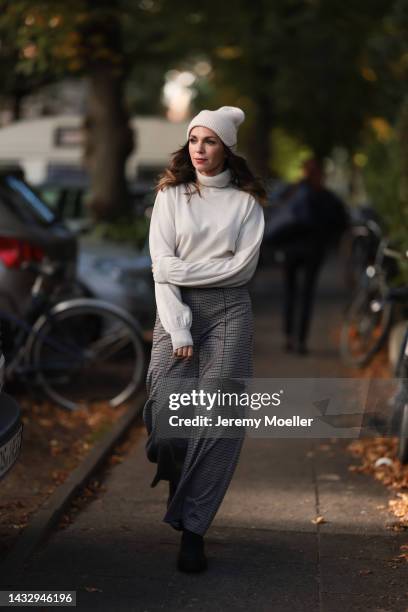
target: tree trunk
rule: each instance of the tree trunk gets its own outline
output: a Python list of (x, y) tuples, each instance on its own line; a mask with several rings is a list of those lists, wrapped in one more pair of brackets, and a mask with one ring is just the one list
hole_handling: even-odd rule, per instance
[(89, 87), (88, 112), (85, 121), (85, 141), (84, 160), (90, 176), (91, 191), (88, 203), (92, 216), (97, 220), (111, 221), (129, 211), (129, 200), (126, 187), (125, 168), (126, 159), (133, 147), (133, 136), (129, 123), (129, 119), (123, 104), (123, 87), (122, 78), (114, 73), (110, 66), (99, 66), (92, 71), (89, 76)]
[(269, 179), (272, 175), (271, 166), (271, 130), (273, 126), (274, 115), (273, 98), (270, 93), (272, 89), (272, 84), (276, 75), (276, 67), (270, 60), (264, 61), (262, 44), (258, 44), (265, 34), (265, 17), (266, 3), (261, 0), (261, 2), (251, 4), (249, 11), (249, 21), (248, 25), (253, 43), (248, 49), (249, 93), (254, 103), (255, 111), (253, 125), (249, 139), (249, 158), (254, 171), (263, 180)]
[(84, 161), (90, 175), (91, 189), (88, 205), (94, 218), (98, 220), (111, 221), (130, 211), (126, 185), (125, 170), (126, 159), (133, 147), (133, 138), (129, 123), (129, 118), (125, 108), (123, 87), (126, 74), (125, 58), (123, 53), (121, 12), (122, 4), (121, 0), (99, 0), (97, 4), (91, 0), (85, 0), (85, 5), (88, 9), (80, 28), (82, 52), (87, 66), (88, 84), (88, 110), (84, 125), (85, 133)]
[(256, 105), (253, 126), (248, 138), (248, 155), (250, 164), (255, 173), (263, 179), (271, 178), (272, 173), (270, 164), (272, 155), (271, 140), (271, 131), (273, 124), (273, 113), (271, 100), (267, 94), (259, 93), (254, 100)]

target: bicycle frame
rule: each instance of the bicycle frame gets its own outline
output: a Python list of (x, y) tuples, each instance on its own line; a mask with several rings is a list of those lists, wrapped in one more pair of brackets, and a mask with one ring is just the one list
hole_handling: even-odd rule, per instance
[[(142, 329), (138, 321), (134, 319), (124, 311), (115, 305), (108, 302), (91, 298), (72, 298), (74, 299), (65, 300), (56, 304), (47, 312), (36, 319), (32, 325), (22, 319), (4, 311), (0, 310), (0, 321), (5, 320), (9, 321), (20, 328), (20, 332), (16, 337), (12, 347), (13, 351), (7, 364), (5, 370), (5, 376), (6, 380), (11, 378), (16, 371), (19, 375), (32, 373), (35, 369), (30, 365), (32, 349), (35, 341), (41, 332), (43, 325), (57, 314), (74, 308), (98, 305), (113, 313), (118, 315), (127, 320), (128, 323), (133, 326), (142, 338)], [(58, 349), (63, 348), (64, 352), (70, 352), (66, 345), (60, 345), (53, 340), (47, 340), (51, 345)], [(78, 353), (71, 353), (71, 356), (79, 357)], [(23, 365), (23, 370), (18, 368)]]
[(41, 328), (50, 317), (70, 309), (97, 305), (125, 319), (128, 323), (134, 327), (142, 338), (142, 329), (138, 321), (133, 318), (125, 311), (115, 305), (103, 300), (97, 300), (93, 298), (72, 298), (74, 299), (65, 300), (54, 305), (47, 314), (40, 316), (34, 324), (32, 330), (33, 331), (28, 340), (28, 350), (31, 351), (35, 338), (39, 333)]
[(408, 324), (405, 333), (401, 344), (398, 359), (395, 368), (395, 374), (398, 378), (401, 376), (402, 368), (405, 358), (408, 360)]
[[(74, 410), (78, 408), (79, 403), (55, 389), (49, 384), (48, 373), (53, 381), (59, 381), (60, 372), (72, 375), (74, 366), (76, 372), (89, 365), (96, 352), (104, 350), (104, 357), (112, 355), (129, 343), (133, 350), (133, 360), (127, 384), (119, 389), (113, 397), (106, 398), (114, 408), (131, 395), (140, 383), (144, 366), (143, 335), (139, 322), (123, 309), (106, 301), (85, 297), (80, 297), (58, 300), (58, 293), (53, 291), (60, 286), (61, 266), (49, 260), (40, 264), (30, 263), (28, 267), (38, 273), (31, 289), (31, 302), (20, 317), (0, 309), (0, 320), (10, 325), (10, 343), (6, 350), (6, 366), (4, 374), (6, 380), (17, 378), (29, 384), (33, 383), (41, 387), (46, 396), (66, 408)], [(55, 327), (59, 331), (63, 326), (63, 321), (82, 316), (84, 312), (122, 323), (126, 331), (122, 336), (117, 330), (117, 325), (113, 324), (110, 336), (106, 334), (92, 348), (75, 341), (70, 332), (64, 337), (48, 332)], [(47, 351), (54, 357), (47, 359)], [(42, 354), (43, 346), (45, 351), (45, 358)], [(113, 350), (112, 338), (115, 344)]]
[(29, 370), (26, 350), (27, 340), (32, 331), (32, 325), (25, 320), (0, 309), (0, 322), (8, 321), (19, 328), (19, 333), (14, 338), (10, 355), (5, 355), (6, 359), (5, 372), (5, 379), (10, 380), (21, 364), (27, 363), (27, 369)]
[[(27, 350), (38, 373), (38, 381), (43, 387), (47, 395), (58, 403), (71, 410), (75, 410), (78, 406), (76, 402), (54, 390), (48, 384), (43, 375), (42, 365), (46, 365), (48, 371), (65, 369), (69, 370), (73, 364), (80, 367), (87, 362), (93, 355), (87, 349), (65, 341), (62, 345), (47, 335), (50, 321), (53, 325), (53, 318), (61, 324), (65, 319), (64, 315), (66, 312), (68, 318), (74, 316), (80, 316), (83, 311), (90, 313), (103, 313), (125, 324), (130, 332), (130, 336), (122, 337), (116, 333), (112, 336), (116, 343), (116, 349), (118, 344), (123, 346), (123, 338), (133, 338), (132, 345), (135, 350), (134, 355), (135, 359), (131, 377), (126, 387), (109, 400), (112, 406), (117, 406), (128, 397), (137, 388), (144, 365), (142, 342), (142, 332), (140, 324), (128, 313), (120, 308), (108, 302), (91, 298), (73, 298), (54, 305), (46, 315), (40, 317), (33, 326), (33, 332), (28, 339)], [(55, 348), (63, 358), (56, 361), (42, 363), (39, 359), (39, 347), (45, 344)], [(108, 336), (101, 342), (99, 347), (105, 350), (110, 344), (110, 340), (106, 343)], [(67, 363), (63, 360), (67, 357)]]

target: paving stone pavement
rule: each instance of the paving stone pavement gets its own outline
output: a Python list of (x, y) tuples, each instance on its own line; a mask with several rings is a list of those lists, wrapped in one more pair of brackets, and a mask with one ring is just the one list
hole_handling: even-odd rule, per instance
[[(8, 577), (1, 588), (77, 590), (77, 608), (84, 610), (119, 611), (192, 610), (199, 611), (244, 610), (284, 612), (306, 611), (327, 612), (367, 610), (377, 612), (408, 611), (407, 567), (391, 561), (408, 537), (386, 528), (390, 517), (385, 509), (389, 495), (386, 489), (369, 477), (349, 471), (350, 457), (345, 451), (348, 440), (247, 438), (230, 488), (205, 540), (210, 569), (201, 575), (185, 575), (174, 569), (180, 534), (161, 522), (167, 496), (165, 482), (152, 490), (149, 486), (154, 469), (144, 456), (145, 433), (141, 428), (139, 440), (124, 461), (108, 470), (105, 479), (106, 491), (88, 504), (67, 528), (54, 532), (32, 558), (22, 573)], [(311, 340), (312, 353), (307, 358), (282, 353), (279, 314), (281, 291), (278, 272), (261, 270), (255, 279), (253, 290), (256, 319), (256, 377), (331, 377), (345, 375), (338, 359), (333, 333), (341, 318), (345, 297), (332, 261), (325, 269), (321, 280)], [(312, 520), (321, 514), (327, 522), (315, 525)]]

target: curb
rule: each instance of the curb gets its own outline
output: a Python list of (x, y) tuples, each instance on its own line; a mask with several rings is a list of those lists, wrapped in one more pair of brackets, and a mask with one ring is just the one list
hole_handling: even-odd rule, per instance
[(9, 573), (22, 569), (25, 562), (33, 553), (54, 526), (71, 500), (92, 474), (102, 463), (142, 410), (144, 398), (144, 393), (138, 393), (135, 398), (130, 409), (119, 419), (110, 432), (93, 448), (80, 465), (77, 466), (64, 483), (60, 485), (38, 510), (31, 521), (21, 534), (16, 543), (0, 566), (2, 574), (3, 581)]

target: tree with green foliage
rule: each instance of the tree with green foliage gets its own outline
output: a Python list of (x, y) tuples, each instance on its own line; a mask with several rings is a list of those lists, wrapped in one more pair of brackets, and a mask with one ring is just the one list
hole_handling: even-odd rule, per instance
[[(273, 3), (263, 0), (249, 3), (245, 0), (232, 0), (227, 6), (211, 0), (203, 4), (165, 0), (114, 0), (108, 1), (74, 0), (65, 4), (60, 0), (0, 0), (3, 9), (0, 20), (0, 33), (8, 28), (19, 57), (15, 72), (29, 78), (60, 78), (68, 73), (86, 76), (89, 89), (88, 113), (84, 124), (86, 136), (85, 156), (92, 180), (91, 208), (99, 219), (110, 219), (127, 211), (124, 165), (132, 145), (125, 100), (125, 89), (133, 101), (133, 109), (161, 111), (160, 93), (165, 70), (191, 65), (200, 58), (208, 59), (213, 69), (196, 96), (197, 107), (227, 104), (243, 106), (248, 118), (241, 130), (241, 142), (258, 175), (269, 176), (273, 167), (273, 130), (281, 129), (320, 157), (329, 154), (334, 146), (342, 145), (352, 154), (361, 143), (365, 127), (384, 102), (392, 115), (393, 106), (375, 73), (372, 57), (374, 47), (379, 61), (395, 68), (392, 54), (396, 52), (389, 33), (397, 33), (399, 65), (404, 62), (405, 7), (408, 0), (394, 0), (391, 7), (388, 0), (365, 0), (353, 5), (337, 0), (277, 0)], [(391, 76), (384, 82), (400, 91)]]
[(121, 24), (119, 14), (121, 9), (120, 0), (101, 0), (97, 3), (87, 0), (73, 0), (69, 3), (58, 1), (41, 1), (14, 0), (2, 2), (1, 31), (13, 31), (19, 58), (14, 67), (16, 73), (29, 80), (33, 78), (48, 80), (61, 78), (69, 72), (78, 75), (86, 75), (88, 82), (88, 111), (83, 124), (85, 138), (84, 161), (89, 171), (91, 182), (90, 209), (97, 219), (109, 219), (124, 213), (127, 208), (127, 195), (124, 168), (125, 161), (132, 149), (133, 143), (128, 114), (124, 104), (123, 91), (126, 69), (123, 60)]
[(367, 160), (363, 170), (368, 193), (374, 205), (385, 221), (390, 235), (408, 249), (408, 94), (407, 90), (408, 66), (408, 0), (393, 0), (377, 29), (367, 41), (365, 58), (368, 74), (374, 85), (374, 94), (371, 101), (372, 115), (364, 143), (364, 150)]
[(303, 0), (278, 0), (272, 4), (263, 0), (249, 4), (243, 0), (235, 0), (224, 7), (212, 1), (200, 8), (201, 47), (207, 54), (213, 66), (213, 74), (208, 88), (196, 99), (200, 105), (205, 100), (213, 105), (241, 103), (248, 112), (248, 121), (243, 127), (247, 153), (259, 173), (264, 176), (270, 174), (273, 158), (272, 128), (281, 127), (320, 157), (328, 155), (336, 144), (343, 146), (351, 153), (358, 147), (367, 118), (372, 115), (377, 85), (372, 79), (365, 55), (367, 43), (371, 36), (381, 28), (382, 20), (389, 8), (387, 0), (363, 0), (356, 5), (346, 5), (338, 0), (311, 2)]
[[(160, 109), (160, 93), (164, 72), (188, 53), (194, 43), (188, 29), (191, 8), (185, 0), (181, 0), (176, 6), (169, 0), (142, 0), (136, 3), (129, 0), (72, 0), (68, 3), (61, 0), (0, 0), (0, 39), (12, 40), (12, 61), (8, 66), (9, 77), (14, 73), (23, 82), (32, 84), (62, 79), (68, 74), (86, 77), (88, 90), (88, 107), (83, 126), (85, 135), (84, 160), (91, 178), (91, 192), (88, 204), (96, 219), (108, 221), (130, 213), (125, 180), (125, 162), (134, 145), (125, 98), (126, 84), (138, 82), (138, 91), (148, 88), (148, 96), (139, 95), (148, 109), (150, 103), (153, 112)], [(27, 87), (22, 93), (31, 93), (33, 88)], [(5, 67), (10, 55), (2, 62)]]

